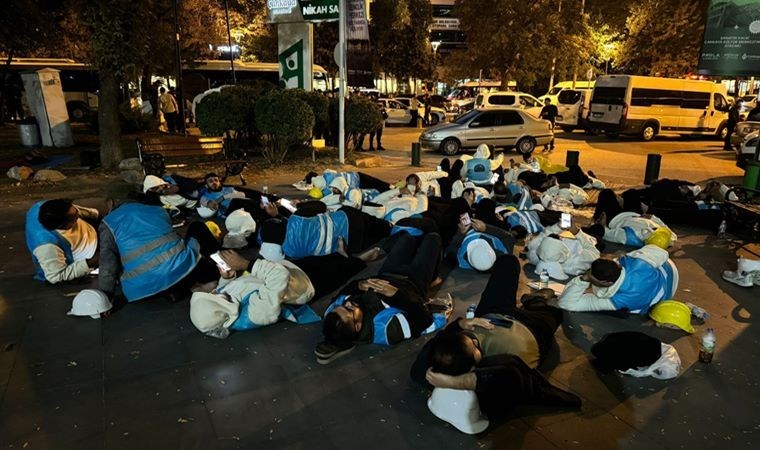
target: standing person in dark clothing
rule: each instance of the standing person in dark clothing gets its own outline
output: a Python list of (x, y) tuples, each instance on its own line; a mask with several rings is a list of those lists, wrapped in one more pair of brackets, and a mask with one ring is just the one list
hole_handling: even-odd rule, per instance
[(377, 136), (377, 150), (384, 151), (385, 149), (382, 145), (381, 141), (386, 118), (388, 118), (388, 114), (384, 106), (381, 106), (382, 121), (378, 128), (374, 130), (369, 133), (369, 151), (374, 151), (373, 141)]
[(723, 149), (728, 151), (732, 150), (731, 143), (731, 137), (735, 130), (738, 123), (741, 121), (740, 112), (742, 100), (738, 98), (731, 107), (728, 112), (728, 120), (726, 124), (726, 128), (727, 132), (724, 141), (724, 145)]
[(432, 107), (431, 102), (432, 100), (429, 94), (430, 93), (426, 93), (424, 99), (424, 122), (426, 126), (429, 125), (430, 121), (431, 107)]
[[(554, 128), (556, 123), (556, 119), (558, 115), (558, 109), (556, 105), (551, 104), (551, 100), (547, 98), (545, 101), (545, 105), (542, 109), (540, 113), (540, 118), (551, 122), (552, 128)], [(551, 142), (544, 146), (544, 152), (553, 151), (555, 142), (554, 138), (552, 138)]]

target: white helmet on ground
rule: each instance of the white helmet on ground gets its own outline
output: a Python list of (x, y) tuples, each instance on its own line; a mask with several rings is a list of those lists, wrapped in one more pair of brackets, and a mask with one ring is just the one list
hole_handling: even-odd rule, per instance
[(435, 388), (431, 396), (428, 400), (428, 408), (436, 417), (449, 423), (462, 432), (468, 434), (477, 434), (483, 432), (489, 425), (489, 421), (481, 413), (478, 400), (474, 391), (468, 390), (461, 390), (442, 388)]
[(102, 291), (91, 289), (84, 289), (77, 294), (73, 300), (71, 310), (66, 314), (76, 316), (88, 316), (94, 319), (100, 318), (102, 313), (109, 311), (112, 307), (112, 305), (106, 294)]
[(213, 210), (209, 208), (203, 206), (199, 206), (196, 210), (199, 215), (203, 218), (211, 218), (215, 216), (216, 214), (216, 210)]

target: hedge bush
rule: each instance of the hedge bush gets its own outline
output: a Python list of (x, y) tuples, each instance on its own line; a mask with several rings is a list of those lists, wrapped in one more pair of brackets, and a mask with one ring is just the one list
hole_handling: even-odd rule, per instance
[(231, 132), (229, 136), (237, 146), (244, 146), (249, 147), (255, 145), (259, 137), (255, 125), (255, 107), (257, 100), (276, 88), (270, 83), (257, 83), (255, 84), (245, 84), (227, 87), (218, 92), (209, 94), (199, 102), (196, 108), (196, 122), (203, 135), (222, 136), (227, 132)]
[(311, 91), (307, 91), (300, 89), (293, 89), (289, 91), (292, 92), (299, 98), (307, 103), (311, 109), (315, 120), (313, 131), (313, 136), (316, 138), (322, 138), (325, 134), (330, 122), (329, 113), (329, 99), (322, 93)]
[(272, 164), (281, 164), (291, 146), (302, 144), (310, 138), (315, 122), (315, 118), (311, 108), (307, 102), (301, 99), (299, 94), (290, 90), (279, 90), (269, 92), (258, 100), (255, 109), (256, 127), (262, 135), (264, 147), (262, 153), (265, 159)]
[[(380, 107), (376, 102), (366, 97), (356, 96), (351, 98), (347, 101), (346, 110), (345, 128), (346, 136), (346, 141), (352, 140), (355, 148), (361, 144), (360, 140), (364, 135), (376, 130), (383, 125), (383, 119)], [(346, 145), (347, 148), (351, 147)]]

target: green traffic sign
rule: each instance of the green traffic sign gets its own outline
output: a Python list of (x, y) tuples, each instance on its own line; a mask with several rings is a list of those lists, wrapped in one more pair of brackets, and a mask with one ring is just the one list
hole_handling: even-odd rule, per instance
[(339, 20), (339, 0), (299, 0), (301, 10), (304, 21), (322, 21)]

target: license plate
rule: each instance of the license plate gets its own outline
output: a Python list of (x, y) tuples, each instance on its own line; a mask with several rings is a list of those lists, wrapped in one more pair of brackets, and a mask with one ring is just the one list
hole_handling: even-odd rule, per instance
[(603, 115), (603, 113), (599, 112), (592, 112), (592, 116), (595, 117), (602, 117)]

